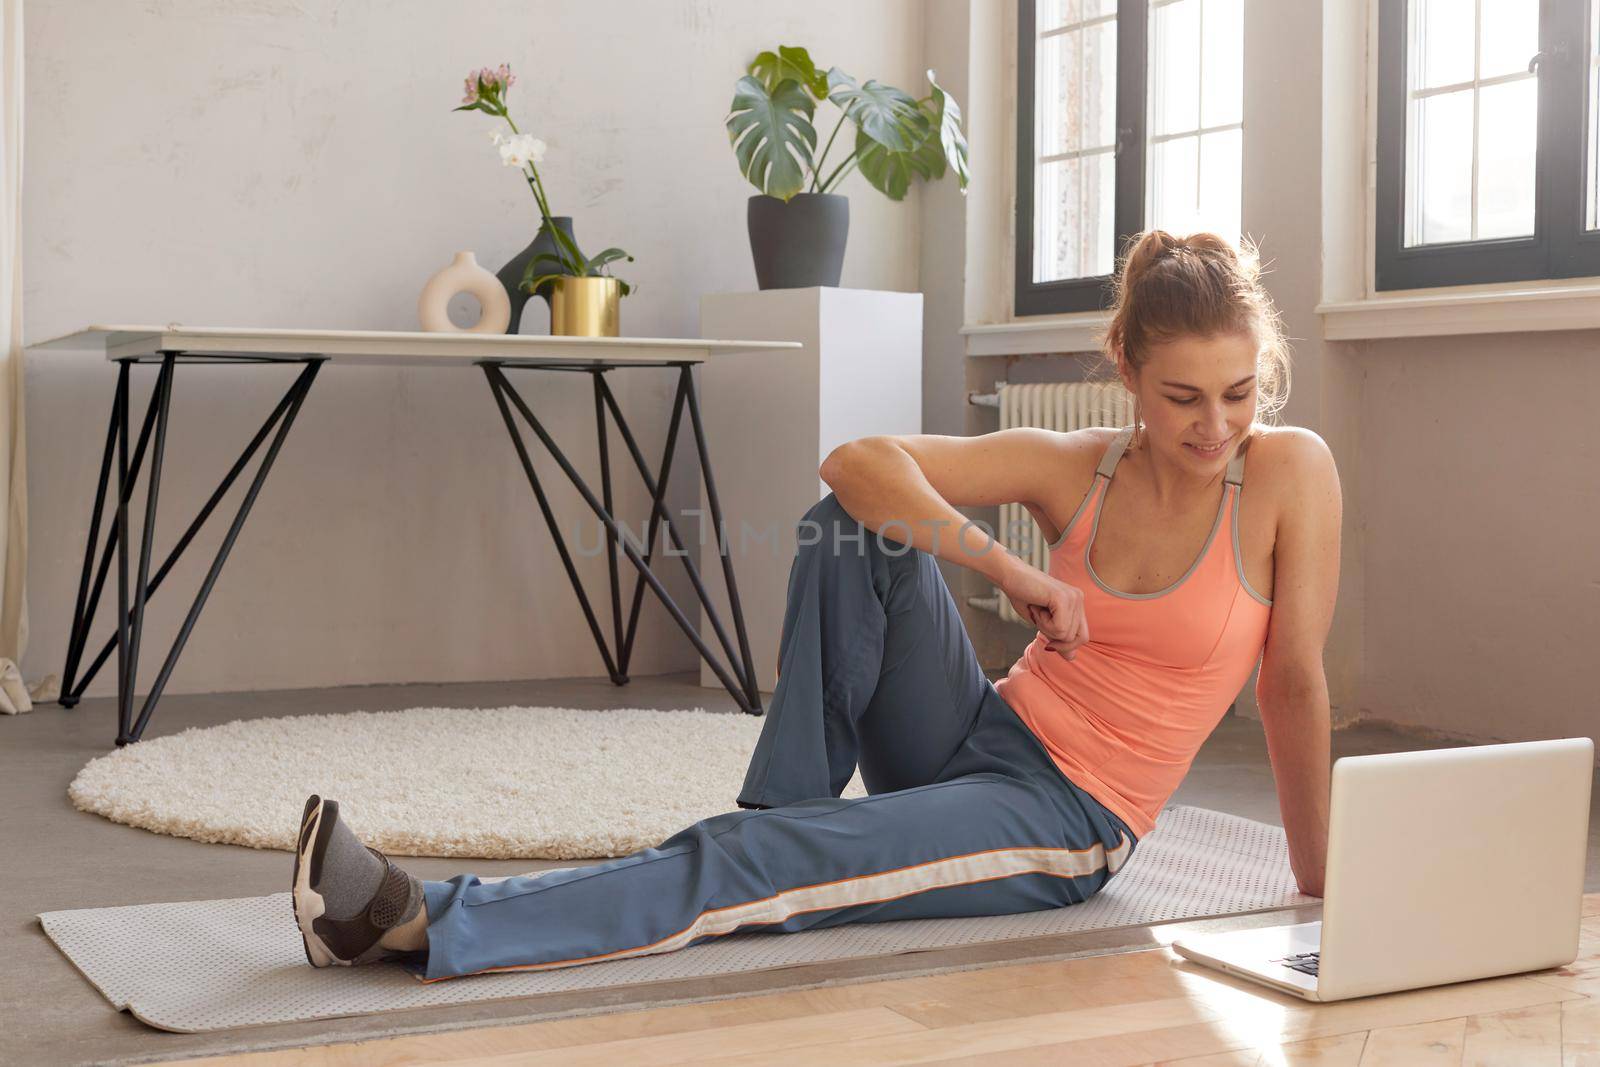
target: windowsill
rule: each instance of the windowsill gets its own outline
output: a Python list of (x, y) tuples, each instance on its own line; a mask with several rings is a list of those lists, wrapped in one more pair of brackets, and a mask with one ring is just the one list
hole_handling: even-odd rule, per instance
[(1415, 295), (1374, 297), (1358, 300), (1320, 303), (1315, 309), (1322, 319), (1323, 338), (1329, 341), (1600, 328), (1600, 284), (1587, 278), (1579, 284), (1530, 283), (1524, 286), (1454, 287), (1432, 291), (1412, 290)]
[(1096, 352), (1101, 350), (1100, 336), (1110, 319), (1109, 312), (1086, 312), (1066, 315), (1034, 316), (1003, 323), (964, 325), (960, 331), (966, 341), (966, 354), (970, 357)]

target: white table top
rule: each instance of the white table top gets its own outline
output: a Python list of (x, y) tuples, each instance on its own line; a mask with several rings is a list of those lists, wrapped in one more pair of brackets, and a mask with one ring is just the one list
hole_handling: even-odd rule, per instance
[(680, 338), (585, 338), (527, 334), (510, 334), (208, 327), (172, 323), (165, 325), (93, 325), (63, 336), (26, 346), (27, 349), (103, 349), (108, 360), (149, 358), (168, 350), (191, 355), (226, 355), (324, 356), (331, 362), (371, 365), (472, 365), (487, 359), (529, 365), (553, 363), (629, 364), (633, 363), (702, 362), (713, 354), (801, 348), (799, 341), (751, 341)]

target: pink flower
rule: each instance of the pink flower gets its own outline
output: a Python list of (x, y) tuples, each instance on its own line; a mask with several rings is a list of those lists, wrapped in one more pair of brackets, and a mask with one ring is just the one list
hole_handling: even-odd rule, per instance
[(466, 104), (477, 103), (480, 99), (491, 102), (497, 101), (501, 94), (513, 84), (516, 80), (510, 69), (509, 64), (503, 63), (497, 68), (483, 67), (470, 72), (465, 81), (465, 94), (461, 103)]

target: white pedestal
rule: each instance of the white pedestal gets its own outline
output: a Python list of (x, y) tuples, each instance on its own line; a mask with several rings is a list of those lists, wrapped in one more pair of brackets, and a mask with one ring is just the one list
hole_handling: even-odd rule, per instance
[[(701, 336), (802, 342), (799, 350), (714, 354), (699, 368), (701, 405), (712, 468), (759, 686), (767, 694), (774, 687), (789, 574), (796, 546), (796, 525), (810, 507), (830, 491), (817, 474), (824, 457), (841, 443), (868, 435), (920, 433), (922, 422), (922, 293), (831, 288), (810, 288), (715, 294), (701, 298)], [(702, 575), (737, 652), (737, 636), (727, 602), (714, 532), (706, 513), (700, 555)], [(704, 612), (699, 632), (711, 649), (722, 648)], [(713, 671), (701, 660), (701, 685), (721, 687)]]

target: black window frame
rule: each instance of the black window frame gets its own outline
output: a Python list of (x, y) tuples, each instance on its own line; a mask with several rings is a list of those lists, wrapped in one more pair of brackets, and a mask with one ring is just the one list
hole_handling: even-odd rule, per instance
[(1379, 0), (1376, 195), (1374, 233), (1374, 284), (1377, 291), (1534, 280), (1549, 280), (1600, 275), (1600, 231), (1584, 230), (1587, 131), (1592, 103), (1587, 86), (1590, 33), (1588, 0), (1541, 0), (1536, 61), (1538, 123), (1535, 174), (1534, 234), (1528, 237), (1498, 238), (1403, 247), (1406, 145), (1408, 33), (1410, 0)]
[[(1017, 51), (1017, 150), (1013, 314), (1017, 317), (1102, 310), (1111, 307), (1113, 274), (1045, 282), (1033, 281), (1034, 238), (1035, 76), (1037, 15), (1035, 0), (1018, 0)], [(1119, 262), (1129, 243), (1142, 231), (1144, 219), (1146, 134), (1148, 0), (1117, 0), (1117, 68), (1114, 164), (1114, 262)]]

